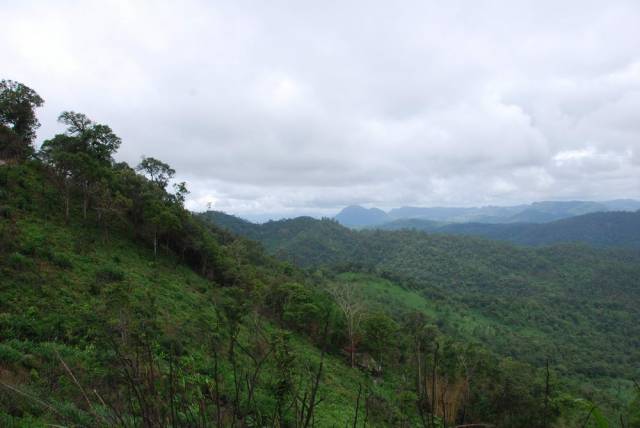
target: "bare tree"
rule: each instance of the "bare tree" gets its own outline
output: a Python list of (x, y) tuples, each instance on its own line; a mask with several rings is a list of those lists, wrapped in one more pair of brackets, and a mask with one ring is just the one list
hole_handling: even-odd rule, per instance
[(356, 288), (352, 284), (338, 283), (329, 287), (328, 291), (345, 317), (347, 330), (347, 334), (349, 342), (349, 350), (351, 367), (355, 367), (356, 336), (358, 332), (361, 323), (366, 313), (366, 306), (363, 301), (362, 297)]

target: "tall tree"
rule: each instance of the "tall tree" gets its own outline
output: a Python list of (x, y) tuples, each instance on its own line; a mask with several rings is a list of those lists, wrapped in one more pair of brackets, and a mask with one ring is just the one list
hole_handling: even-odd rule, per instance
[(0, 85), (0, 158), (9, 159), (22, 159), (33, 152), (32, 143), (36, 135), (36, 130), (40, 125), (35, 113), (35, 109), (43, 104), (44, 100), (32, 89), (21, 83), (10, 80), (1, 80)]
[(103, 178), (110, 173), (113, 162), (113, 155), (121, 145), (121, 139), (113, 132), (109, 126), (95, 123), (83, 114), (70, 111), (65, 111), (59, 116), (58, 121), (68, 126), (66, 133), (57, 135), (53, 138), (44, 142), (41, 149), (42, 158), (54, 167), (65, 190), (65, 212), (68, 219), (70, 190), (73, 184), (80, 189), (83, 197), (82, 213), (86, 219), (91, 196), (95, 191), (95, 185)]
[(163, 189), (165, 189), (169, 181), (175, 175), (175, 170), (165, 163), (152, 157), (145, 157), (144, 155), (141, 161), (136, 168), (137, 171), (141, 172), (151, 180)]
[(366, 308), (362, 298), (352, 284), (339, 283), (334, 285), (329, 288), (329, 292), (333, 298), (338, 307), (345, 317), (347, 338), (349, 342), (349, 349), (350, 363), (351, 367), (355, 367), (355, 358), (357, 342), (357, 337), (360, 330), (360, 325), (364, 317)]

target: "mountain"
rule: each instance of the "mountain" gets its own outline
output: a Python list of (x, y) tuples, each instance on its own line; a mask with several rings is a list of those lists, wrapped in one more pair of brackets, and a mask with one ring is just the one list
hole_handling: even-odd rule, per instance
[(607, 211), (608, 207), (604, 203), (577, 201), (570, 201), (554, 202), (547, 201), (543, 202), (537, 202), (533, 203), (523, 210), (505, 219), (503, 222), (510, 223), (543, 223), (583, 214), (601, 211)]
[(349, 227), (363, 227), (381, 224), (389, 220), (388, 215), (383, 211), (377, 208), (370, 208), (368, 209), (357, 205), (353, 205), (344, 208), (334, 217), (339, 223)]
[[(640, 253), (636, 251), (603, 250), (581, 245), (566, 244), (540, 248), (518, 247), (510, 244), (471, 237), (424, 233), (410, 230), (390, 231), (375, 229), (353, 231), (332, 220), (294, 219), (256, 226), (260, 239), (271, 254), (312, 270), (327, 269), (343, 272), (360, 272), (390, 281), (420, 296), (436, 319), (443, 319), (443, 328), (451, 335), (539, 367), (543, 365), (548, 355), (556, 355), (564, 373), (580, 390), (596, 384), (603, 391), (613, 385), (623, 385), (640, 362), (640, 349), (636, 340), (640, 335), (640, 314), (637, 310), (640, 298), (637, 279), (640, 275)], [(588, 224), (597, 234), (606, 222), (601, 220), (602, 213), (582, 217), (576, 228)], [(611, 222), (620, 215), (633, 226), (637, 213), (606, 213)], [(520, 225), (490, 225), (499, 228), (516, 228)], [(559, 221), (549, 236), (564, 227)], [(402, 304), (413, 305), (418, 301), (412, 298)], [(603, 392), (602, 400), (610, 400)]]
[(387, 213), (375, 208), (367, 209), (360, 207), (347, 207), (334, 218), (347, 227), (364, 227), (375, 226), (399, 220), (420, 219), (446, 223), (545, 223), (579, 215), (596, 212), (617, 211), (635, 211), (640, 209), (640, 201), (628, 199), (598, 202), (586, 201), (549, 201), (535, 202), (527, 205), (505, 206), (461, 207), (412, 207), (408, 206), (392, 209)]
[(258, 239), (259, 237), (256, 233), (259, 229), (256, 224), (247, 220), (219, 211), (208, 211), (201, 216), (211, 223), (215, 224), (224, 229), (230, 230), (239, 235), (244, 236), (250, 239)]
[(613, 247), (640, 248), (640, 211), (635, 212), (600, 212), (582, 215), (540, 224), (530, 223), (495, 224), (473, 223), (454, 223), (444, 224), (431, 221), (418, 219), (398, 220), (375, 227), (384, 230), (417, 230), (432, 233), (459, 235), (479, 236), (491, 239), (509, 241), (516, 244), (540, 246), (561, 243), (580, 242), (599, 247)]
[(619, 199), (617, 200), (606, 201), (602, 203), (606, 206), (608, 210), (615, 211), (635, 211), (640, 210), (640, 201), (635, 200), (631, 199)]

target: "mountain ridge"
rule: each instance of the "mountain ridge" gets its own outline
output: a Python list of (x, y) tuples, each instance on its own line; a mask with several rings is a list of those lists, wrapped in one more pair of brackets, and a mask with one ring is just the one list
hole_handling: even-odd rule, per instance
[(604, 201), (543, 201), (511, 206), (450, 207), (427, 207), (405, 206), (391, 209), (387, 212), (377, 208), (367, 208), (357, 205), (352, 205), (344, 208), (333, 217), (344, 225), (350, 227), (362, 227), (375, 226), (398, 220), (413, 219), (421, 219), (441, 222), (456, 223), (545, 223), (584, 214), (596, 212), (623, 211), (635, 211), (640, 209), (640, 201), (632, 199), (615, 199)]

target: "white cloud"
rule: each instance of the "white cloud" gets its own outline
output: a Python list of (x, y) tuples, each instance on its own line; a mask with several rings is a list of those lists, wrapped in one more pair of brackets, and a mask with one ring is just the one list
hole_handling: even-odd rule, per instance
[(640, 4), (634, 1), (590, 2), (579, 1), (457, 2), (411, 1), (393, 5), (376, 1), (304, 3), (281, 0), (267, 3), (241, 1), (161, 3), (149, 1), (44, 2), (26, 1), (0, 4), (7, 25), (0, 35), (2, 77), (22, 81), (37, 90), (47, 101), (41, 112), (41, 140), (60, 130), (54, 119), (61, 110), (74, 109), (110, 125), (125, 140), (118, 157), (136, 163), (142, 153), (167, 160), (190, 185), (189, 207), (203, 210), (210, 201), (216, 208), (247, 215), (264, 212), (328, 214), (351, 202), (387, 207), (405, 204), (445, 204), (514, 203), (551, 198), (589, 198), (640, 197), (640, 25)]

